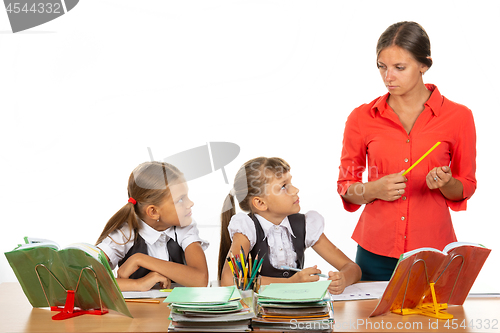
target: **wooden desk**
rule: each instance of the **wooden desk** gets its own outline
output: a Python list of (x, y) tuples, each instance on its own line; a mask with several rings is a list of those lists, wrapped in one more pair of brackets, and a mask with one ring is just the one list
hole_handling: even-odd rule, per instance
[(130, 318), (114, 311), (111, 311), (104, 315), (84, 315), (69, 319), (59, 321), (55, 321), (50, 318), (58, 312), (51, 312), (48, 308), (33, 308), (24, 294), (19, 283), (2, 283), (0, 286), (0, 332), (121, 332), (166, 332), (168, 328), (169, 322), (168, 318), (169, 310), (167, 304), (127, 303), (129, 310), (134, 318)]
[[(368, 317), (378, 304), (378, 300), (348, 301), (338, 302), (334, 302), (334, 317), (335, 321), (334, 332), (448, 332), (500, 332), (500, 298), (471, 298), (466, 300), (463, 306), (449, 306), (446, 312), (453, 314), (454, 318), (448, 322), (448, 329), (446, 326), (447, 320), (439, 320), (428, 317), (417, 315), (402, 316), (397, 314), (389, 313), (380, 316), (369, 318)], [(484, 328), (485, 319), (489, 319), (490, 325), (489, 329)], [(494, 320), (496, 323), (496, 327), (492, 328)], [(469, 327), (472, 323), (476, 326), (475, 328)], [(459, 327), (462, 323), (468, 327)]]
[[(32, 308), (18, 283), (1, 283), (0, 288), (0, 332), (166, 332), (169, 324), (168, 318), (169, 310), (166, 304), (127, 303), (134, 318), (130, 318), (112, 311), (102, 316), (85, 315), (70, 319), (55, 322), (51, 318), (54, 313), (47, 309)], [(447, 322), (421, 316), (402, 316), (394, 314), (388, 314), (372, 318), (367, 318), (377, 304), (377, 300), (352, 301), (334, 302), (335, 332), (427, 332), (431, 331), (446, 332), (500, 332), (500, 298), (472, 298), (467, 300), (463, 306), (451, 306), (448, 310), (454, 317), (457, 328), (453, 329), (451, 320), (448, 329), (444, 326)], [(476, 328), (464, 328), (459, 326), (464, 319), (467, 327), (473, 319)], [(490, 319), (490, 329), (485, 328), (485, 319)], [(495, 319), (496, 327), (492, 327)]]

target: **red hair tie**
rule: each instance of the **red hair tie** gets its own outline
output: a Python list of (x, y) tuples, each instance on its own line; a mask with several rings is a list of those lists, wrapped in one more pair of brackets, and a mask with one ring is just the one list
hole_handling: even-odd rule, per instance
[(131, 196), (128, 200), (128, 202), (134, 204), (132, 205), (136, 205), (137, 201), (133, 198)]

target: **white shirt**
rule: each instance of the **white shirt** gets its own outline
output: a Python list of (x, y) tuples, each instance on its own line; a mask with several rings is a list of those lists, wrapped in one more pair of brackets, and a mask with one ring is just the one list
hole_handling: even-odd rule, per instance
[[(183, 227), (177, 226), (174, 233), (174, 226), (162, 231), (157, 231), (141, 220), (139, 221), (139, 235), (145, 240), (149, 256), (168, 261), (169, 257), (167, 243), (172, 237), (175, 241), (175, 233), (177, 233), (177, 241), (184, 251), (192, 242), (200, 242), (203, 250), (207, 249), (209, 245), (208, 241), (202, 240), (199, 236), (199, 232), (194, 221), (190, 225)], [(122, 258), (123, 259), (134, 243), (134, 232), (129, 227), (128, 223), (125, 223), (120, 229), (116, 230), (106, 237), (101, 243), (97, 245), (109, 258), (111, 268), (114, 269)], [(130, 236), (130, 242), (126, 241)]]
[[(255, 214), (264, 232), (270, 251), (268, 255), (272, 266), (278, 269), (283, 265), (296, 268), (296, 263), (297, 255), (294, 249), (291, 237), (295, 237), (291, 228), (290, 223), (287, 216), (279, 225), (276, 225), (257, 214)], [(246, 236), (250, 242), (250, 250), (252, 250), (257, 240), (255, 226), (253, 220), (245, 213), (238, 213), (233, 216), (228, 226), (228, 230), (232, 241), (234, 233), (240, 233)], [(305, 244), (306, 248), (313, 246), (318, 240), (324, 230), (324, 219), (317, 211), (310, 211), (305, 214), (306, 223), (305, 224)]]

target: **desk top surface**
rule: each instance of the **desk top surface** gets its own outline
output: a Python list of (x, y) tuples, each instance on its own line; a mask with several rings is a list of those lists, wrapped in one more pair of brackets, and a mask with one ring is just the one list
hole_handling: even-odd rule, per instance
[[(54, 313), (47, 308), (32, 308), (18, 283), (1, 283), (0, 288), (0, 332), (166, 332), (169, 324), (168, 316), (169, 312), (167, 304), (127, 303), (130, 311), (134, 318), (130, 318), (113, 311), (102, 316), (86, 315), (60, 321), (50, 319)], [(377, 304), (379, 300), (346, 301), (334, 302), (335, 332), (380, 332), (384, 331), (423, 332), (433, 331), (450, 332), (500, 332), (500, 298), (468, 298), (463, 306), (450, 306), (447, 311), (454, 315), (454, 321), (447, 322), (417, 315), (403, 316), (391, 313), (373, 318), (367, 318)]]

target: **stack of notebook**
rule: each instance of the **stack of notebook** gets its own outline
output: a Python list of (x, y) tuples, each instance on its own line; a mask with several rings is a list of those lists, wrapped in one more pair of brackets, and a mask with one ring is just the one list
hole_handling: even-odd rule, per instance
[(253, 297), (242, 298), (240, 292), (234, 285), (230, 287), (216, 287), (208, 288), (186, 287), (176, 287), (165, 300), (166, 303), (170, 303), (170, 325), (168, 330), (174, 332), (241, 332), (250, 331), (250, 319), (255, 316), (253, 304)]
[(331, 281), (327, 280), (308, 283), (287, 283), (271, 284), (261, 289), (257, 299), (257, 317), (252, 319), (252, 326), (254, 331), (300, 331), (331, 332), (334, 325), (333, 314), (333, 309), (329, 293), (327, 289)]

